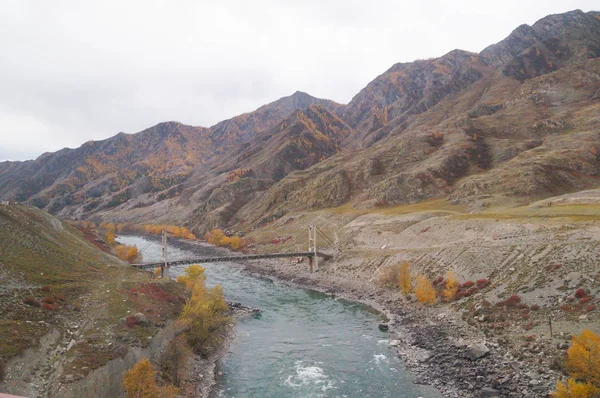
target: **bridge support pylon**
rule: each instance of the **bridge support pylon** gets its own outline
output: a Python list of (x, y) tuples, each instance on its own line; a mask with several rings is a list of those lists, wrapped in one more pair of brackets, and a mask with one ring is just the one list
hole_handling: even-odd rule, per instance
[(309, 226), (308, 235), (309, 233), (308, 240), (308, 251), (314, 253), (314, 255), (308, 258), (309, 267), (309, 271), (312, 273), (318, 271), (318, 267), (317, 244), (317, 230), (316, 226)]
[(163, 230), (162, 233), (162, 260), (163, 264), (161, 267), (161, 277), (169, 277), (169, 268), (167, 258), (167, 232)]

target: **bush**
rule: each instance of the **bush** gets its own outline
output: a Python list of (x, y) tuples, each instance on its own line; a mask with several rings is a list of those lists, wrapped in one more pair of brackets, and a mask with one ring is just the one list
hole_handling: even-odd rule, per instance
[(397, 287), (400, 275), (401, 265), (397, 264), (392, 266), (382, 268), (378, 277), (377, 278), (376, 282), (379, 286), (392, 289)]
[(125, 372), (123, 379), (123, 386), (125, 390), (127, 398), (175, 398), (179, 392), (178, 389), (171, 385), (159, 387), (156, 383), (155, 376), (155, 372), (147, 358), (143, 358), (131, 369)]
[(575, 294), (575, 298), (580, 299), (584, 298), (586, 295), (585, 290), (582, 288), (578, 288)]
[(56, 303), (55, 302), (54, 298), (50, 297), (44, 297), (42, 300), (43, 303), (52, 304)]
[(459, 288), (459, 283), (456, 277), (452, 271), (448, 271), (446, 278), (446, 283), (443, 291), (442, 296), (446, 302), (450, 302), (454, 299)]
[(519, 295), (512, 295), (507, 299), (503, 301), (501, 301), (495, 304), (497, 306), (514, 307), (518, 307), (521, 302), (521, 299)]
[(423, 275), (418, 275), (415, 290), (415, 294), (419, 302), (423, 304), (432, 304), (436, 302), (436, 295), (435, 290), (432, 283), (427, 277)]
[(23, 300), (23, 303), (34, 307), (41, 307), (41, 303), (34, 298), (32, 297), (28, 297)]
[(480, 279), (476, 281), (476, 286), (481, 289), (482, 288), (486, 287), (490, 283), (489, 279)]
[(592, 297), (591, 296), (587, 296), (585, 297), (584, 297), (579, 300), (579, 304), (585, 304), (591, 301), (592, 299)]
[(137, 246), (133, 245), (134, 246), (128, 245), (119, 245), (115, 248), (117, 256), (121, 259), (128, 262), (133, 263), (137, 261), (141, 261), (141, 256), (138, 251)]
[(536, 311), (537, 311), (541, 308), (540, 307), (539, 305), (532, 305), (531, 308), (531, 310)]
[(472, 281), (466, 281), (468, 282), (464, 282), (460, 287), (463, 289), (467, 289), (472, 287), (476, 284)]

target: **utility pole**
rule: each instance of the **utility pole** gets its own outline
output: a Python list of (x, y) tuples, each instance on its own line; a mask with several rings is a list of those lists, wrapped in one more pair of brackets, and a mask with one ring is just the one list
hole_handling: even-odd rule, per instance
[(163, 230), (162, 233), (162, 260), (163, 264), (161, 267), (161, 277), (165, 277), (165, 269), (166, 271), (166, 275), (167, 279), (169, 276), (169, 272), (167, 258), (167, 232)]
[(309, 258), (309, 270), (312, 274), (312, 272), (318, 271), (317, 243), (316, 239), (317, 231), (316, 226), (309, 226), (308, 247), (308, 251), (315, 254)]

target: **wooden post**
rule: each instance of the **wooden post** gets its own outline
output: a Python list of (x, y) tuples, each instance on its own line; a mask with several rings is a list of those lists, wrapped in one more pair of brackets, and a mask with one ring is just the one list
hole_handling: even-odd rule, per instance
[(550, 335), (551, 339), (553, 337), (552, 322), (550, 315), (548, 318), (548, 323), (550, 331)]

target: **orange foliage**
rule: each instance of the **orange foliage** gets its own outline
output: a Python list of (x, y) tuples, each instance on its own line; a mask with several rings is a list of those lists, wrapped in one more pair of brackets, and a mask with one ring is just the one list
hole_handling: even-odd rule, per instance
[(143, 358), (131, 369), (125, 372), (123, 379), (123, 386), (125, 390), (127, 398), (175, 398), (179, 391), (174, 386), (170, 385), (159, 387), (156, 383), (155, 376), (155, 372), (147, 358)]
[(446, 284), (444, 289), (442, 295), (445, 301), (448, 302), (452, 301), (455, 297), (460, 285), (456, 277), (452, 271), (448, 271), (446, 278)]
[(116, 236), (114, 232), (109, 230), (106, 234), (105, 237), (105, 241), (107, 244), (112, 246), (113, 245), (116, 243)]
[(121, 259), (128, 262), (133, 264), (137, 260), (141, 260), (141, 256), (138, 252), (137, 246), (133, 245), (134, 246), (128, 245), (119, 245), (115, 248), (117, 256)]
[(400, 267), (398, 279), (398, 284), (401, 292), (406, 295), (410, 293), (411, 287), (411, 282), (410, 267), (408, 262), (404, 262)]
[(227, 174), (226, 178), (227, 182), (234, 182), (248, 175), (251, 171), (251, 169), (243, 168), (239, 169), (234, 170)]
[(418, 301), (423, 304), (434, 304), (436, 301), (436, 293), (431, 281), (427, 277), (423, 275), (419, 275), (416, 282), (415, 293)]

